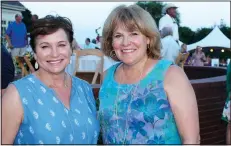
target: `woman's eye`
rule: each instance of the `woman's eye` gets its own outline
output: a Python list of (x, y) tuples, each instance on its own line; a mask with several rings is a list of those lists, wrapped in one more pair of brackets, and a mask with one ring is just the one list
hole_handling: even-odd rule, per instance
[(42, 46), (41, 48), (45, 49), (46, 48), (49, 46)]
[(58, 45), (61, 47), (65, 47), (67, 45), (63, 44)]
[(133, 31), (132, 35), (138, 35), (138, 33), (134, 32)]
[(120, 36), (122, 35), (116, 35), (113, 37), (118, 38), (122, 37)]

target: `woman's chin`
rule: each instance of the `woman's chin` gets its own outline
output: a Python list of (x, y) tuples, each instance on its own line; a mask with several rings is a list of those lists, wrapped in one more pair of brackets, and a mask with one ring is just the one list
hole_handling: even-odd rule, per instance
[(61, 67), (55, 67), (51, 68), (47, 68), (46, 70), (48, 70), (46, 71), (52, 74), (59, 74), (65, 72), (65, 68)]

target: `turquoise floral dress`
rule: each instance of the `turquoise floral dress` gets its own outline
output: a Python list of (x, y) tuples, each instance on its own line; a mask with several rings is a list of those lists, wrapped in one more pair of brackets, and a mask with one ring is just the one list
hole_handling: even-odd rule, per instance
[(228, 96), (226, 100), (222, 115), (222, 119), (227, 122), (230, 123), (230, 108), (231, 92), (231, 63), (229, 63), (227, 70), (227, 78), (226, 82), (227, 88), (227, 94)]
[(99, 114), (101, 126), (103, 142), (105, 144), (182, 144), (181, 139), (179, 134), (171, 107), (164, 89), (164, 77), (167, 70), (172, 63), (172, 62), (165, 60), (160, 60), (153, 68), (151, 72), (149, 72), (147, 76), (138, 83), (136, 84), (119, 84), (115, 81), (114, 76), (115, 72), (117, 68), (121, 63), (116, 64), (109, 69), (108, 70), (101, 88), (100, 90), (99, 97), (100, 101)]

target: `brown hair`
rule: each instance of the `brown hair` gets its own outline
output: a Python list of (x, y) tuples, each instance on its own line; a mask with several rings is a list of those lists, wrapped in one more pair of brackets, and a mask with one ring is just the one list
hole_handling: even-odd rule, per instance
[(67, 35), (69, 43), (71, 44), (73, 40), (73, 29), (71, 21), (67, 18), (65, 17), (57, 16), (47, 15), (46, 17), (36, 20), (32, 25), (32, 30), (30, 34), (30, 39), (31, 37), (30, 43), (32, 50), (36, 53), (35, 47), (36, 45), (36, 38), (40, 35), (47, 35), (51, 34), (55, 32), (60, 28), (64, 30)]
[(112, 56), (113, 47), (112, 46), (112, 38), (114, 30), (121, 24), (123, 25), (130, 31), (137, 29), (144, 35), (150, 39), (150, 43), (148, 48), (147, 46), (147, 53), (148, 57), (156, 59), (160, 59), (160, 50), (161, 48), (160, 35), (155, 22), (151, 15), (146, 11), (137, 5), (132, 5), (128, 6), (122, 5), (117, 7), (109, 14), (109, 15), (104, 24), (104, 26), (102, 34), (102, 50), (106, 56), (110, 57), (114, 60), (119, 61), (119, 60), (116, 56), (116, 55)]

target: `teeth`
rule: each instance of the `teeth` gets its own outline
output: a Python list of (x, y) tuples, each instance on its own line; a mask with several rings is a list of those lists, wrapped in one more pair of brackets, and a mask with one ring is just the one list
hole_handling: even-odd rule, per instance
[(49, 61), (49, 63), (55, 64), (56, 63), (60, 63), (61, 61), (62, 60), (59, 60), (55, 61)]
[(129, 53), (135, 51), (134, 49), (125, 49), (127, 50), (122, 50), (122, 52)]

